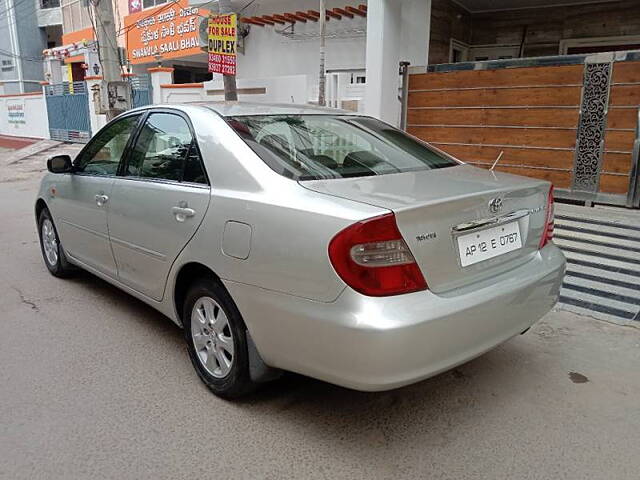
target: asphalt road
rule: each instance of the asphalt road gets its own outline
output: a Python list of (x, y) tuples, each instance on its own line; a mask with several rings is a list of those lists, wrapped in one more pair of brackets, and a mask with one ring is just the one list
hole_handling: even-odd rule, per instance
[(295, 478), (366, 479), (389, 478), (513, 479), (638, 479), (640, 468), (640, 329), (606, 323), (559, 310), (548, 315), (532, 331), (453, 371), (400, 390), (373, 394), (354, 392), (293, 374), (267, 387), (245, 400), (234, 403), (216, 398), (199, 382), (188, 360), (179, 328), (150, 308), (87, 273), (70, 280), (57, 280), (47, 273), (40, 256), (32, 210), (37, 183), (31, 180), (0, 183), (0, 382), (0, 479), (192, 478)]

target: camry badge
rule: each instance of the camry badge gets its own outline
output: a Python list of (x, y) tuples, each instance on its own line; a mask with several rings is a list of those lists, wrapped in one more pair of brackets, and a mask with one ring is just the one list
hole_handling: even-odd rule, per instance
[(499, 213), (502, 209), (503, 205), (503, 201), (501, 197), (496, 197), (491, 200), (488, 205), (489, 207), (490, 212), (495, 214)]

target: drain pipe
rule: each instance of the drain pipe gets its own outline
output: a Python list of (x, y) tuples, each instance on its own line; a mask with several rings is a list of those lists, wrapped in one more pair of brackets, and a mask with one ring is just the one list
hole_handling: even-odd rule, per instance
[(399, 98), (401, 105), (400, 129), (406, 132), (407, 124), (408, 100), (408, 78), (409, 68), (410, 62), (406, 61), (399, 61), (399, 73), (402, 77), (401, 94)]

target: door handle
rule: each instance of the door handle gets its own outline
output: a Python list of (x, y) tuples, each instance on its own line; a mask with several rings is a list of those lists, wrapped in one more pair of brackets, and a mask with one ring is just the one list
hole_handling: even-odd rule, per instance
[(196, 212), (192, 209), (185, 206), (177, 206), (172, 208), (172, 212), (178, 222), (185, 222), (186, 218), (193, 217)]
[(109, 198), (108, 196), (103, 194), (98, 194), (100, 195), (95, 195), (95, 200), (98, 206), (102, 206), (106, 203), (108, 202)]

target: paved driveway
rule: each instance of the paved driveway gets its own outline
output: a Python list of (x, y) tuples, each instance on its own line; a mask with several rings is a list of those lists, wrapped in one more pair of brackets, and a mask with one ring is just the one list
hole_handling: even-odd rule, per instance
[(188, 478), (235, 479), (253, 478), (356, 479), (399, 478), (500, 479), (637, 479), (640, 468), (640, 329), (611, 324), (561, 311), (551, 313), (528, 333), (453, 371), (400, 390), (375, 394), (358, 393), (292, 374), (246, 400), (232, 404), (214, 397), (198, 380), (187, 359), (180, 330), (147, 306), (86, 273), (67, 281), (51, 278), (41, 261), (32, 214), (35, 180), (0, 183), (0, 315), (0, 479)]

